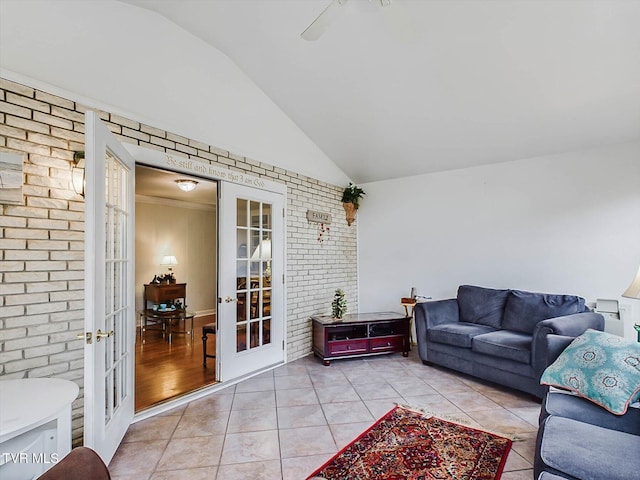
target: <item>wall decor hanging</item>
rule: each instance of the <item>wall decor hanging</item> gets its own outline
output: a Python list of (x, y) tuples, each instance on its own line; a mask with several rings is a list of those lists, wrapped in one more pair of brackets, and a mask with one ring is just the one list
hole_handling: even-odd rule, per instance
[(318, 225), (318, 229), (317, 240), (321, 245), (325, 243), (329, 239), (330, 229), (329, 225), (331, 224), (332, 220), (331, 214), (327, 213), (310, 210), (307, 210), (306, 217), (309, 224), (314, 223)]
[(344, 189), (342, 197), (343, 206), (345, 210), (347, 223), (349, 227), (355, 221), (356, 213), (359, 207), (360, 199), (366, 194), (363, 189), (349, 182), (348, 186)]

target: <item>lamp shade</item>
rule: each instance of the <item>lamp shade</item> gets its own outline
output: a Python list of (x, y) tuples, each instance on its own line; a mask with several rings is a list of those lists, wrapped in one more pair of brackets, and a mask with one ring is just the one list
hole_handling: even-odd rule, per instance
[(640, 266), (633, 280), (630, 285), (622, 295), (624, 297), (638, 299), (640, 299)]
[(254, 251), (252, 255), (251, 260), (271, 260), (271, 239), (263, 239)]
[(172, 255), (166, 255), (162, 257), (161, 265), (166, 266), (173, 266), (178, 264), (176, 257)]

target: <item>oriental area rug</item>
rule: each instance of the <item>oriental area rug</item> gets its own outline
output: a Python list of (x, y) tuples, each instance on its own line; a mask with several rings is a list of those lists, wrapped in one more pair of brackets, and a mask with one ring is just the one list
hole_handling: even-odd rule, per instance
[(350, 480), (433, 480), (499, 480), (512, 443), (511, 439), (397, 406), (380, 419), (371, 427), (339, 452), (324, 465), (314, 472), (308, 479)]

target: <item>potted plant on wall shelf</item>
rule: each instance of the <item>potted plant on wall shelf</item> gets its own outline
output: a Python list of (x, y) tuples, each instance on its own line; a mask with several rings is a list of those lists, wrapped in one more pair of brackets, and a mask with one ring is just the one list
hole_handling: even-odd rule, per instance
[(345, 210), (346, 214), (346, 218), (348, 226), (352, 224), (355, 219), (357, 211), (359, 207), (359, 201), (365, 194), (362, 188), (359, 187), (350, 182), (349, 181), (349, 185), (344, 189), (342, 197), (343, 206)]

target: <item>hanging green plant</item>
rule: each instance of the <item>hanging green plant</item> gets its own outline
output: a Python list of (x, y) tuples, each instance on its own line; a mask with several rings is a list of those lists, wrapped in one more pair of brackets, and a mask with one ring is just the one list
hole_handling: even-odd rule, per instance
[(346, 218), (348, 226), (351, 226), (356, 216), (356, 212), (359, 207), (359, 202), (362, 197), (366, 194), (363, 189), (350, 182), (349, 181), (349, 185), (344, 189), (342, 197), (343, 206), (345, 210), (346, 214)]
[(336, 289), (332, 303), (332, 317), (338, 319), (342, 319), (345, 314), (346, 314), (347, 310), (347, 304), (344, 291), (341, 289)]
[(359, 202), (362, 197), (366, 194), (363, 189), (354, 184), (349, 182), (348, 186), (344, 189), (342, 197), (342, 203), (353, 203), (356, 209), (360, 208), (359, 207)]

